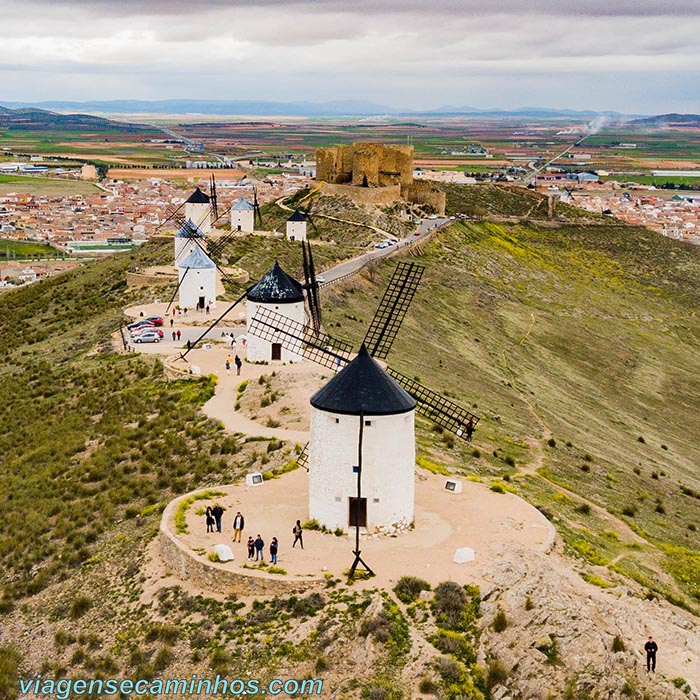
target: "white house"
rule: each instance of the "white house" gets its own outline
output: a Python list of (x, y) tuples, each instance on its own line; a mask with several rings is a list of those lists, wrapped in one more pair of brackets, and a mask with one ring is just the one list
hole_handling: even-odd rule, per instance
[(283, 271), (278, 262), (261, 278), (259, 282), (248, 291), (246, 299), (247, 327), (247, 360), (254, 362), (280, 360), (284, 362), (302, 362), (302, 356), (283, 347), (281, 343), (272, 343), (256, 336), (250, 332), (251, 322), (259, 308), (267, 308), (300, 324), (305, 323), (304, 299), (302, 285), (296, 280)]
[(307, 239), (306, 228), (307, 217), (301, 212), (295, 211), (288, 219), (286, 225), (286, 239), (292, 241), (303, 241)]
[[(367, 352), (363, 345), (355, 359), (312, 396), (309, 454), (309, 517), (330, 529), (342, 528), (346, 530), (357, 523), (369, 531), (381, 528), (407, 527), (414, 520), (414, 486), (415, 452), (414, 417), (416, 402)], [(361, 494), (358, 502), (359, 430), (362, 429), (361, 476)]]
[(211, 231), (211, 201), (209, 196), (198, 187), (185, 202), (185, 219), (191, 221), (206, 234)]
[(217, 270), (215, 264), (199, 247), (195, 247), (183, 261), (178, 263), (179, 295), (179, 306), (190, 309), (216, 306), (216, 292)]
[(197, 240), (202, 244), (204, 240), (204, 234), (191, 220), (187, 220), (174, 236), (174, 264), (177, 265), (185, 259), (194, 248), (199, 248)]
[(244, 198), (240, 198), (231, 206), (231, 232), (251, 233), (254, 229), (254, 206)]

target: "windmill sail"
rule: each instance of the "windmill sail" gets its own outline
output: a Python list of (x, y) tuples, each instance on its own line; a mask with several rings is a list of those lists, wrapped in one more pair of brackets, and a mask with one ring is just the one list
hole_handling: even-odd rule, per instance
[(400, 262), (396, 268), (363, 341), (370, 355), (375, 358), (383, 359), (387, 357), (415, 294), (425, 268), (421, 265), (411, 262)]
[(459, 437), (467, 440), (466, 427), (470, 420), (474, 426), (478, 423), (479, 417), (443, 396), (431, 390), (412, 379), (391, 368), (387, 367), (386, 372), (395, 379), (417, 402), (416, 408), (417, 412)]
[(279, 343), (289, 351), (330, 369), (334, 369), (348, 362), (352, 349), (351, 344), (321, 332), (317, 333), (312, 326), (300, 323), (267, 308), (261, 306), (257, 310), (255, 315), (251, 320), (249, 328), (250, 333), (270, 343)]

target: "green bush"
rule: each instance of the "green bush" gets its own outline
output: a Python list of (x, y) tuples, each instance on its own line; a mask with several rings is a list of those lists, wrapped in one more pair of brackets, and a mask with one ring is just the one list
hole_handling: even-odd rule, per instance
[(499, 609), (494, 617), (494, 619), (491, 626), (494, 631), (498, 633), (503, 632), (508, 626), (508, 620), (505, 612), (501, 609)]
[(611, 648), (614, 653), (626, 651), (626, 647), (625, 643), (623, 639), (620, 635), (616, 635), (613, 639), (612, 643)]
[(412, 576), (402, 576), (399, 580), (393, 590), (399, 600), (407, 604), (416, 601), (419, 597), (421, 591), (431, 590), (431, 585), (425, 580)]
[(92, 605), (92, 600), (86, 596), (80, 596), (75, 599), (71, 605), (69, 615), (72, 620), (76, 620), (83, 616), (88, 611)]
[(509, 670), (503, 662), (496, 658), (488, 661), (487, 666), (486, 686), (489, 690), (493, 689), (496, 685), (503, 685), (507, 680), (510, 674)]

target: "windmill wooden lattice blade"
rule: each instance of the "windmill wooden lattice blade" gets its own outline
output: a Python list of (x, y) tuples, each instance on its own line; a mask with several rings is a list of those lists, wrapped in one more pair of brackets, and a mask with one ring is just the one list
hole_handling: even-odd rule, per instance
[(317, 333), (312, 326), (300, 323), (264, 307), (259, 307), (251, 321), (248, 329), (250, 333), (270, 343), (279, 343), (286, 349), (307, 359), (330, 369), (337, 369), (339, 361), (341, 366), (349, 361), (349, 356), (352, 351), (352, 345), (321, 332)]
[(414, 296), (425, 268), (421, 265), (411, 262), (400, 262), (396, 268), (363, 341), (370, 355), (375, 358), (386, 359), (390, 350)]
[(306, 469), (306, 471), (309, 471), (308, 463), (309, 455), (308, 453), (309, 449), (309, 443), (307, 442), (303, 448), (302, 451), (297, 458), (296, 461), (299, 467)]
[(479, 417), (439, 394), (391, 368), (387, 367), (386, 371), (391, 376), (417, 401), (416, 411), (443, 428), (462, 438), (467, 440), (466, 428), (468, 421), (472, 419), (474, 427), (479, 421)]

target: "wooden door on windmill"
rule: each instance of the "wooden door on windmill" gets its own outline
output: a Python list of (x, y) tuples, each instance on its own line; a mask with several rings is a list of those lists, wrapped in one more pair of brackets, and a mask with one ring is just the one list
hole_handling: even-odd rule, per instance
[(281, 360), (282, 349), (282, 345), (279, 343), (272, 343), (271, 356), (271, 360)]
[(363, 498), (349, 497), (349, 521), (348, 519), (349, 526), (355, 526), (366, 527), (367, 523), (367, 499)]

